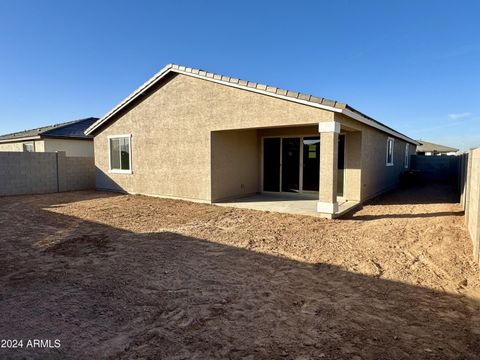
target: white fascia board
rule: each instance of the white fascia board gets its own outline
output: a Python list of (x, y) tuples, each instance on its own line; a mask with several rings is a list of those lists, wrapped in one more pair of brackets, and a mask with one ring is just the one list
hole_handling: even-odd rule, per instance
[(0, 140), (0, 143), (7, 143), (23, 141), (33, 140), (37, 140), (41, 138), (41, 136), (30, 136), (32, 137), (16, 138), (8, 139), (4, 140)]

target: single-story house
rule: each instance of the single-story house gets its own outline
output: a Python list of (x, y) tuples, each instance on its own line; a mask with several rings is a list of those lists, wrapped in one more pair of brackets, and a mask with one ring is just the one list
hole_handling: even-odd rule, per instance
[(187, 67), (169, 64), (86, 130), (86, 134), (94, 136), (97, 189), (151, 195), (212, 203), (258, 193), (313, 194), (318, 201), (314, 205), (321, 215), (329, 218), (337, 216), (346, 210), (345, 204), (357, 204), (395, 187), (402, 173), (409, 168), (409, 156), (415, 153), (416, 141), (358, 111), (344, 103)]
[(425, 141), (420, 139), (421, 140), (417, 140), (418, 144), (416, 150), (416, 154), (419, 155), (424, 155), (428, 156), (437, 155), (454, 155), (460, 150), (458, 149), (446, 146)]
[(0, 135), (0, 151), (27, 152), (65, 152), (67, 156), (93, 157), (94, 148), (93, 147), (93, 136), (84, 134), (86, 129), (99, 119), (91, 116), (90, 118), (81, 119), (18, 132), (4, 135)]

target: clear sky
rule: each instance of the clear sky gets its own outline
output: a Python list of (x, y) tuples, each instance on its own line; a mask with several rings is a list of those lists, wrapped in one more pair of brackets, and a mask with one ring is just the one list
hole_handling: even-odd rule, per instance
[(167, 63), (176, 63), (342, 101), (410, 136), (461, 148), (480, 146), (480, 1), (474, 1), (268, 1), (86, 1), (48, 1), (0, 0), (0, 134), (90, 116), (100, 117)]

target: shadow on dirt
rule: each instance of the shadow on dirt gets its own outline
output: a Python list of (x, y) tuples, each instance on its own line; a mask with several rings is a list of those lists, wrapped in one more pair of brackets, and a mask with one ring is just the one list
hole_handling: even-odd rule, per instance
[(457, 192), (452, 190), (452, 186), (448, 184), (436, 183), (429, 184), (404, 186), (381, 195), (367, 202), (361, 207), (356, 208), (355, 210), (342, 216), (341, 219), (366, 220), (372, 220), (390, 218), (422, 218), (446, 216), (461, 216), (465, 213), (463, 211), (449, 212), (439, 212), (417, 213), (419, 212), (390, 214), (366, 215), (359, 214), (364, 206), (373, 206), (404, 205), (417, 205), (440, 204), (457, 204), (459, 200)]
[[(462, 297), (411, 285), (345, 271), (341, 267), (324, 264), (310, 264), (211, 242), (171, 232), (136, 233), (50, 212), (48, 206), (59, 206), (54, 197), (46, 197), (40, 207), (26, 209), (22, 221), (8, 212), (2, 213), (5, 219), (0, 225), (2, 249), (0, 287), (0, 332), (4, 338), (61, 339), (60, 349), (0, 349), (0, 357), (14, 359), (36, 356), (43, 359), (90, 358), (128, 359), (135, 358), (182, 359), (192, 358), (267, 359), (326, 358), (330, 359), (379, 358), (395, 359), (452, 358), (477, 359), (480, 348), (480, 321), (477, 302)], [(38, 229), (30, 225), (40, 220), (49, 217), (49, 226)], [(17, 229), (7, 229), (7, 222), (19, 221)]]

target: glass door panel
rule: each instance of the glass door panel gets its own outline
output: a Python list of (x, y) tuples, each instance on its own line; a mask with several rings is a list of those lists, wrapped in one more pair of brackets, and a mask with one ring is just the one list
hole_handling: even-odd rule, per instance
[(319, 191), (320, 152), (320, 137), (304, 137), (303, 140), (303, 190), (310, 191)]
[(300, 156), (300, 138), (282, 138), (282, 191), (287, 192), (299, 192), (299, 178)]
[(280, 191), (280, 138), (264, 138), (264, 149), (263, 172), (263, 191)]
[(337, 196), (342, 196), (344, 195), (344, 191), (345, 161), (345, 135), (339, 135), (338, 146), (338, 163), (337, 186)]

